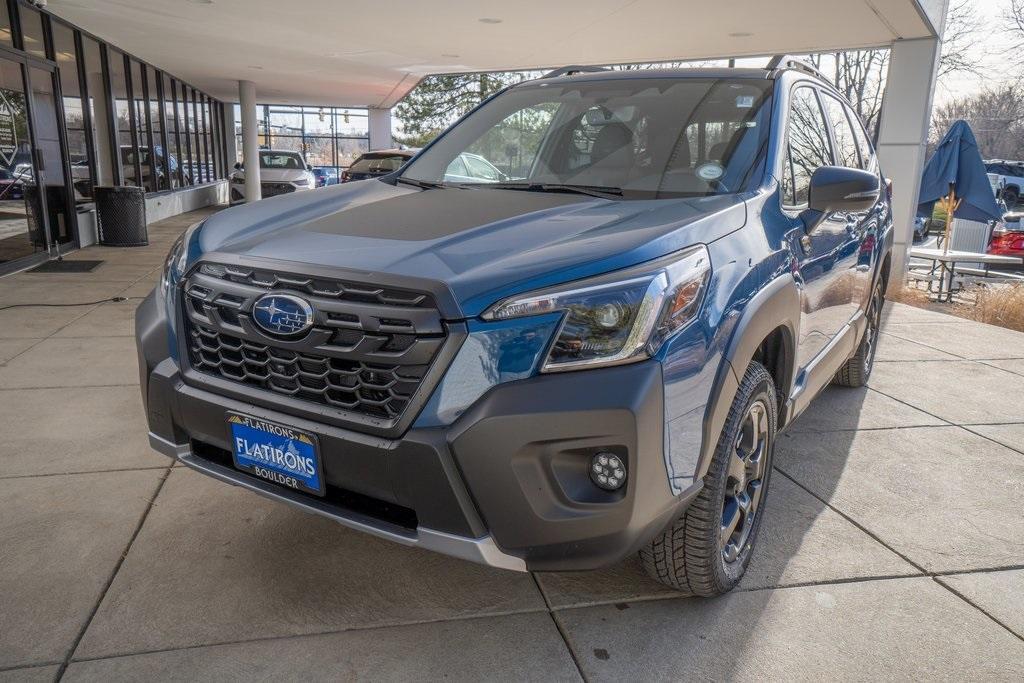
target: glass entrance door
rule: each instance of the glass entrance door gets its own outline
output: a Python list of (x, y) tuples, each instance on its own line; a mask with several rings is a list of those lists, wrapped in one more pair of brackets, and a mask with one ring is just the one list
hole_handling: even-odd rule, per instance
[(39, 184), (44, 190), (43, 195), (45, 214), (51, 245), (58, 247), (72, 243), (75, 238), (74, 222), (69, 212), (69, 200), (63, 162), (56, 81), (56, 74), (53, 70), (30, 66), (28, 70), (31, 95), (31, 111), (34, 124), (34, 135), (36, 175)]
[(75, 241), (74, 216), (70, 209), (59, 120), (58, 93), (55, 70), (34, 60), (24, 60), (0, 55), (0, 272), (19, 268), (18, 262), (34, 257), (40, 259)]
[(45, 219), (42, 212), (41, 192), (37, 183), (25, 78), (22, 63), (0, 57), (0, 266), (48, 250), (50, 243)]

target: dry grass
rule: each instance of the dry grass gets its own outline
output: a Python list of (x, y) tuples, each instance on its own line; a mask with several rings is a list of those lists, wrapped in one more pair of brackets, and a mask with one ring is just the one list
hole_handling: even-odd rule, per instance
[(1024, 284), (980, 284), (966, 290), (954, 300), (954, 304), (939, 303), (932, 301), (926, 291), (909, 285), (895, 291), (890, 290), (887, 294), (888, 299), (894, 301), (963, 318), (1024, 332)]
[(999, 285), (978, 286), (974, 304), (960, 303), (954, 305), (954, 314), (959, 316), (986, 323), (1024, 332), (1024, 284), (1003, 284)]

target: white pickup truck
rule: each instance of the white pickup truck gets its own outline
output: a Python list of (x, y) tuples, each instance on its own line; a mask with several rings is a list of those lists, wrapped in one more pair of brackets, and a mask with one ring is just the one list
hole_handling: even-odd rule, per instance
[(1012, 210), (1020, 198), (1022, 189), (1024, 185), (1024, 162), (1005, 160), (993, 159), (984, 161), (986, 171), (990, 176), (995, 175), (999, 178), (994, 182), (994, 186), (1003, 188), (998, 196), (1004, 200), (1008, 208)]

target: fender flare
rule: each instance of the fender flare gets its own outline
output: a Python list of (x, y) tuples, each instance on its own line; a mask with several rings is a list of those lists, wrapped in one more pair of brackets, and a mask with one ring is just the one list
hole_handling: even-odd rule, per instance
[(796, 373), (796, 347), (800, 317), (800, 292), (792, 274), (787, 272), (775, 278), (757, 292), (743, 307), (722, 359), (705, 413), (700, 454), (695, 480), (701, 480), (707, 473), (730, 409), (737, 393), (742, 376), (762, 341), (778, 328), (783, 328), (783, 359), (781, 377), (782, 386), (777, 387), (780, 400), (779, 428), (783, 428), (788, 418), (788, 400), (791, 394)]

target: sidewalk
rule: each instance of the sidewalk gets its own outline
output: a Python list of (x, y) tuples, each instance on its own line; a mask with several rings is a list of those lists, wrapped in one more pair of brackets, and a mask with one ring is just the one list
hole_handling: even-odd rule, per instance
[(151, 246), (139, 249), (88, 248), (69, 257), (105, 261), (87, 274), (19, 274), (0, 279), (0, 304), (85, 302), (127, 295), (129, 301), (76, 307), (12, 308), (0, 314), (0, 681), (91, 680), (436, 680), (861, 679), (1020, 680), (1024, 650), (1024, 334), (900, 305), (889, 306), (870, 389), (830, 389), (779, 439), (765, 527), (742, 589), (717, 600), (682, 599), (644, 577), (636, 561), (596, 573), (516, 575), (381, 541), (195, 474), (148, 449), (138, 385), (131, 313), (154, 284), (173, 238), (204, 214), (198, 211), (150, 226)]

